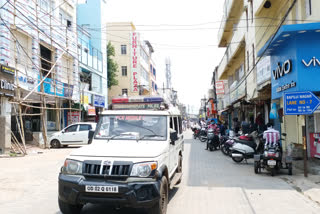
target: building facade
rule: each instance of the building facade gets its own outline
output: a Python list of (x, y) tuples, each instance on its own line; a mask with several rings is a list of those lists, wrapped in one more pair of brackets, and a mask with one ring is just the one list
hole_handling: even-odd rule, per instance
[(109, 103), (113, 97), (121, 96), (125, 94), (128, 96), (151, 95), (157, 94), (158, 87), (156, 81), (156, 65), (152, 58), (153, 48), (150, 42), (142, 39), (140, 34), (132, 23), (129, 22), (125, 23), (107, 23), (107, 39), (115, 49), (115, 55), (113, 59), (119, 66), (117, 74), (118, 85), (110, 87), (108, 95), (109, 97)]
[[(309, 156), (314, 156), (320, 152), (320, 145), (317, 147), (319, 117), (317, 112), (308, 116), (285, 115), (283, 95), (287, 92), (311, 91), (319, 96), (320, 87), (318, 85), (318, 56), (313, 50), (319, 45), (318, 34), (320, 28), (319, 24), (314, 21), (319, 19), (319, 15), (316, 11), (320, 6), (320, 2), (315, 0), (296, 0), (285, 1), (265, 0), (225, 0), (223, 20), (218, 38), (220, 47), (226, 47), (226, 51), (218, 67), (218, 80), (227, 81), (228, 89), (224, 94), (225, 101), (222, 105), (218, 106), (221, 113), (227, 114), (230, 122), (232, 118), (237, 117), (242, 120), (260, 117), (261, 127), (271, 120), (276, 128), (283, 133), (288, 133), (282, 144), (285, 151), (289, 146), (302, 149), (303, 135), (307, 137), (307, 147)], [(305, 129), (307, 133), (303, 134)], [(304, 154), (300, 153), (300, 157)]]
[[(107, 75), (107, 54), (104, 23), (102, 20), (102, 15), (105, 10), (106, 6), (105, 0), (89, 0), (77, 5), (78, 42), (79, 65), (81, 101), (83, 108), (81, 117), (83, 121), (96, 121), (100, 112), (107, 107), (108, 103), (107, 96), (108, 98)], [(91, 15), (95, 13), (95, 17)]]
[[(46, 141), (46, 132), (52, 130), (59, 130), (64, 126), (66, 121), (63, 120), (63, 106), (67, 106), (71, 108), (72, 103), (79, 101), (79, 79), (77, 63), (76, 16), (76, 1), (72, 0), (64, 1), (56, 0), (52, 1), (46, 0), (27, 0), (7, 1), (1, 0), (0, 4), (3, 5), (0, 10), (1, 16), (0, 60), (2, 65), (1, 78), (7, 82), (6, 87), (1, 89), (1, 116), (6, 126), (0, 126), (1, 132), (1, 150), (5, 151), (9, 149), (11, 144), (11, 130), (21, 141), (32, 141), (36, 140), (41, 142)], [(11, 91), (7, 89), (14, 83), (14, 87)], [(14, 90), (14, 96), (10, 98), (10, 94)], [(16, 116), (22, 117), (18, 120)], [(18, 121), (23, 121), (20, 125)]]

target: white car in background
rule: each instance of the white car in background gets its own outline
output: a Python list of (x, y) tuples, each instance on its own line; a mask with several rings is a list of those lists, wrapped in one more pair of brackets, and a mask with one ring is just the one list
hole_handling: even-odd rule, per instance
[(95, 131), (96, 127), (96, 123), (90, 122), (81, 122), (73, 124), (72, 124), (66, 127), (60, 131), (53, 134), (50, 139), (49, 141), (52, 148), (58, 148), (62, 146), (75, 145), (84, 145), (89, 143), (89, 139), (88, 134), (89, 136), (89, 131), (91, 130)]

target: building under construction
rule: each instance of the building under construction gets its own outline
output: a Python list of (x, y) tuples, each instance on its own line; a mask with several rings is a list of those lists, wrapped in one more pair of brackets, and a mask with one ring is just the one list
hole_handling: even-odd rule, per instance
[(0, 97), (0, 153), (4, 153), (11, 148), (25, 150), (24, 146), (17, 145), (18, 140), (25, 145), (26, 141), (36, 142), (44, 147), (48, 147), (47, 132), (51, 130), (59, 130), (67, 124), (64, 115), (69, 115), (68, 120), (72, 118), (72, 112), (81, 111), (80, 98), (80, 84), (77, 48), (76, 5), (76, 0), (0, 0), (0, 59), (1, 67), (0, 76), (1, 80)]

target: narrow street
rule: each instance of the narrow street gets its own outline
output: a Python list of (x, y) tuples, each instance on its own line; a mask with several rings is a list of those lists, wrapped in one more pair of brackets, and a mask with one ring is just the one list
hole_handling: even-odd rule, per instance
[[(253, 171), (252, 160), (247, 164), (236, 164), (229, 158), (225, 156), (219, 151), (215, 151), (211, 152), (204, 150), (205, 144), (197, 140), (191, 139), (191, 131), (186, 131), (185, 138), (184, 164), (183, 168), (184, 172), (182, 183), (171, 191), (170, 196), (170, 201), (167, 214), (175, 214), (182, 213), (186, 214), (231, 213), (244, 214), (257, 213), (320, 213), (320, 206), (297, 191), (284, 181), (286, 176), (284, 170), (283, 174), (272, 177), (268, 174), (264, 173), (256, 176)], [(57, 202), (57, 180), (59, 169), (63, 163), (64, 158), (73, 148), (59, 149), (46, 151), (42, 154), (36, 154), (21, 158), (0, 158), (0, 164), (1, 168), (0, 181), (3, 185), (0, 186), (0, 212), (14, 214), (30, 213), (37, 214), (60, 214)], [(140, 213), (129, 209), (123, 209), (118, 211), (106, 212), (109, 207), (93, 205), (87, 205), (83, 210), (82, 214), (96, 213), (94, 214), (111, 213)]]

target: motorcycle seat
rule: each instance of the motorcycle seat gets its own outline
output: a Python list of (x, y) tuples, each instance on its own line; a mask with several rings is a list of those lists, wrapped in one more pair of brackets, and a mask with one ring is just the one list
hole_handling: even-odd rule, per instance
[(253, 141), (249, 141), (245, 140), (235, 139), (236, 144), (237, 143), (240, 143), (248, 146), (254, 149), (255, 150), (257, 146), (257, 144)]

